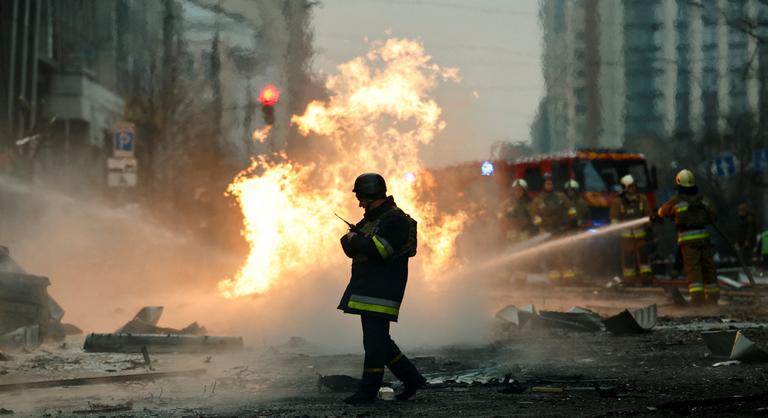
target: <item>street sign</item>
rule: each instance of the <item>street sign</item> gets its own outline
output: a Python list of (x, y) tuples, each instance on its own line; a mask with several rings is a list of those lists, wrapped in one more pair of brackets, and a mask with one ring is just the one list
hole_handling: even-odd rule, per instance
[(135, 141), (135, 131), (134, 124), (127, 122), (118, 122), (113, 127), (113, 155), (116, 157), (134, 157)]
[(768, 171), (768, 149), (761, 149), (757, 150), (754, 150), (753, 155), (753, 159), (752, 164), (754, 171)]
[(108, 187), (136, 187), (137, 183), (137, 160), (134, 158), (107, 158), (107, 183)]
[(738, 163), (736, 157), (732, 154), (724, 154), (714, 160), (713, 169), (714, 174), (720, 177), (727, 177), (734, 176), (737, 171), (737, 165)]

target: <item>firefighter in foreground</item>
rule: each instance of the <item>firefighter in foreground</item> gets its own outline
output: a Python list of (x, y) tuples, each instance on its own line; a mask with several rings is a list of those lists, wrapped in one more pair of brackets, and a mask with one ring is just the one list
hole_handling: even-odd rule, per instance
[[(646, 241), (647, 231), (645, 226), (638, 227), (624, 230), (621, 235), (622, 265), (623, 280), (626, 285), (640, 284), (647, 285), (652, 284), (652, 273)], [(610, 212), (611, 223), (616, 223), (649, 217), (652, 211), (645, 195), (638, 193), (633, 177), (629, 174), (620, 179), (624, 189), (617, 198), (611, 203)]]
[[(551, 233), (553, 237), (565, 233), (570, 223), (577, 215), (576, 210), (564, 193), (555, 191), (551, 175), (547, 173), (544, 177), (544, 182), (542, 191), (534, 200), (531, 207), (533, 222), (543, 233)], [(549, 281), (555, 283), (560, 281), (567, 282), (573, 281), (575, 277), (575, 272), (572, 267), (566, 267), (563, 250), (554, 250), (544, 255), (545, 265)]]
[(712, 205), (702, 196), (698, 192), (693, 173), (685, 168), (679, 172), (675, 178), (678, 194), (662, 205), (653, 217), (653, 221), (659, 221), (665, 218), (673, 218), (677, 229), (677, 241), (682, 251), (683, 267), (689, 282), (689, 290), (691, 305), (698, 306), (705, 304), (712, 305), (717, 305), (720, 292), (717, 280), (710, 235), (705, 226), (714, 221), (714, 211)]
[(365, 358), (361, 384), (356, 393), (345, 399), (345, 403), (354, 404), (374, 403), (383, 379), (385, 365), (404, 385), (403, 391), (397, 395), (397, 400), (406, 400), (425, 384), (426, 380), (402, 353), (389, 334), (391, 320), (396, 322), (406, 286), (408, 271), (408, 259), (416, 254), (416, 221), (397, 207), (392, 196), (386, 196), (386, 183), (381, 175), (374, 173), (364, 173), (355, 180), (353, 191), (365, 212), (363, 219), (341, 238), (341, 245), (346, 255), (352, 259), (352, 270), (351, 279), (343, 295), (338, 308), (347, 313), (360, 315), (362, 324)]

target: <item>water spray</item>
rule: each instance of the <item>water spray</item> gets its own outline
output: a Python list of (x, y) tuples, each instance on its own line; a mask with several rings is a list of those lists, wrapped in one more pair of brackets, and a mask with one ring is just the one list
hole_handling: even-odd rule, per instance
[(475, 270), (489, 269), (504, 265), (516, 260), (534, 255), (538, 255), (545, 252), (570, 245), (574, 243), (614, 233), (623, 230), (638, 227), (651, 222), (649, 217), (645, 217), (629, 221), (613, 224), (599, 228), (591, 229), (572, 235), (566, 236), (552, 240), (547, 240), (552, 234), (542, 234), (538, 236), (514, 246), (503, 254), (483, 262), (476, 266)]

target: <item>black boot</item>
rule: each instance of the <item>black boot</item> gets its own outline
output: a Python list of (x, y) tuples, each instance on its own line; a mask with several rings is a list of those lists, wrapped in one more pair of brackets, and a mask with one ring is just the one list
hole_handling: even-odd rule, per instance
[(381, 372), (364, 372), (359, 388), (354, 394), (344, 399), (344, 402), (351, 405), (373, 404), (377, 399), (378, 393), (383, 380), (383, 368)]
[(700, 292), (695, 292), (697, 293), (691, 293), (690, 296), (690, 300), (689, 305), (693, 307), (699, 307), (703, 305), (705, 300), (704, 293)]
[(411, 361), (401, 353), (393, 361), (388, 364), (389, 368), (396, 377), (403, 382), (404, 387), (402, 392), (396, 395), (396, 399), (402, 401), (408, 400), (410, 398), (421, 388), (425, 386), (427, 381), (418, 371)]
[(719, 298), (719, 292), (711, 292), (713, 293), (708, 293), (706, 296), (706, 305), (713, 306), (718, 306)]

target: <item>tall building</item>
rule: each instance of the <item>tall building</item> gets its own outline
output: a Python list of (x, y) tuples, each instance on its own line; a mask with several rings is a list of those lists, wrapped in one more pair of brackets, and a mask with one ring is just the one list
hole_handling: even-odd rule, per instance
[(768, 7), (757, 0), (715, 0), (698, 2), (682, 0), (542, 0), (540, 13), (544, 34), (543, 70), (547, 94), (540, 107), (540, 115), (533, 128), (534, 146), (543, 151), (595, 146), (610, 147), (620, 146), (628, 138), (661, 137), (695, 137), (708, 130), (723, 132), (728, 129), (727, 116), (757, 113), (760, 93), (756, 71), (763, 57), (755, 58), (757, 43), (744, 22), (759, 22), (758, 16), (766, 16)]

